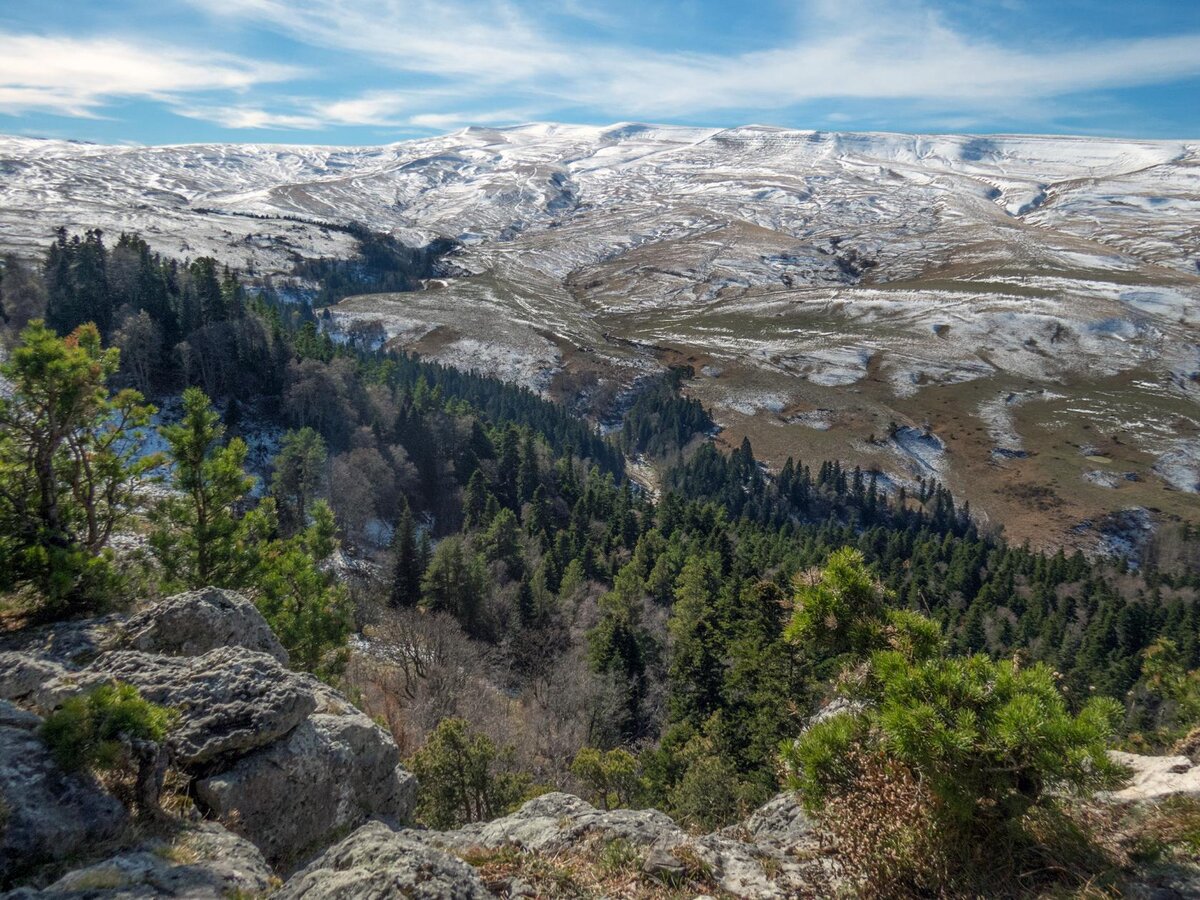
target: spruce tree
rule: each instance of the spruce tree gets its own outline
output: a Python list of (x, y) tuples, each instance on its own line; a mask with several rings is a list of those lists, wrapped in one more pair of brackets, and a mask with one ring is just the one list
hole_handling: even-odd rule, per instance
[(416, 525), (409, 504), (405, 502), (395, 530), (392, 543), (393, 565), (389, 601), (393, 607), (403, 608), (416, 606), (420, 602), (421, 592), (421, 579), (425, 572), (418, 541)]

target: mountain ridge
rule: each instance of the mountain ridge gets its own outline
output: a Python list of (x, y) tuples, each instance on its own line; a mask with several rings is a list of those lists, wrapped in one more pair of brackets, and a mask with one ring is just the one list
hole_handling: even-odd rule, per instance
[(1185, 516), (1200, 473), (1200, 145), (1192, 142), (1068, 136), (930, 135), (800, 131), (761, 126), (715, 129), (622, 123), (605, 126), (540, 124), (478, 129), (372, 147), (204, 144), (131, 149), (0, 138), (0, 248), (36, 258), (59, 226), (137, 232), (169, 257), (213, 256), (253, 276), (292, 277), (305, 259), (354, 257), (358, 241), (339, 228), (352, 220), (415, 245), (451, 237), (459, 247), (443, 260), (445, 276), (416, 293), (349, 297), (333, 311), (334, 323), (378, 322), (392, 343), (460, 367), (482, 369), (571, 402), (590, 378), (626, 386), (665, 365), (688, 364), (701, 376), (688, 384), (735, 444), (748, 435), (773, 465), (795, 453), (848, 460), (912, 482), (927, 466), (903, 445), (879, 438), (900, 425), (929, 431), (945, 442), (939, 473), (982, 514), (1015, 526), (1015, 538), (1042, 536), (1045, 522), (1027, 518), (1029, 500), (1010, 497), (1014, 480), (1054, 494), (1051, 531), (1070, 546), (1076, 527), (1133, 506)]

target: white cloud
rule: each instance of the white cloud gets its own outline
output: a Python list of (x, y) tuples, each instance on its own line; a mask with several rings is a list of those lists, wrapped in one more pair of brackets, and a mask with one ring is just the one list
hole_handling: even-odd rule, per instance
[(261, 83), (286, 80), (300, 73), (295, 67), (243, 59), (218, 53), (199, 53), (174, 47), (141, 43), (118, 38), (77, 38), (0, 32), (0, 113), (19, 114), (36, 110), (75, 116), (94, 116), (114, 98), (146, 97), (166, 99), (198, 91), (243, 92)]
[[(955, 29), (921, 4), (875, 0), (809, 0), (794, 21), (794, 34), (781, 36), (773, 48), (736, 54), (657, 52), (549, 33), (509, 2), (458, 0), (203, 0), (203, 7), (215, 13), (250, 18), (311, 44), (364, 54), (393, 69), (440, 79), (445, 88), (475, 95), (486, 88), (536, 99), (543, 114), (567, 106), (584, 107), (617, 117), (695, 115), (722, 109), (773, 109), (815, 100), (845, 98), (936, 102), (956, 111), (988, 110), (1091, 89), (1151, 83), (1200, 74), (1200, 34), (1101, 42), (1071, 47), (1033, 48), (976, 38)], [(357, 108), (364, 115), (371, 109), (368, 103)]]
[(210, 105), (194, 105), (182, 103), (171, 103), (171, 109), (179, 115), (215, 123), (231, 129), (273, 129), (316, 130), (325, 126), (325, 120), (315, 116), (298, 113), (288, 113), (269, 111), (258, 107), (235, 105), (230, 106)]
[[(44, 110), (75, 116), (100, 115), (114, 98), (156, 97), (181, 114), (235, 128), (315, 130), (340, 124), (448, 129), (469, 122), (507, 122), (560, 117), (566, 111), (607, 118), (695, 118), (725, 110), (768, 112), (819, 100), (878, 101), (881, 113), (902, 102), (937, 111), (940, 116), (994, 121), (1052, 107), (1055, 99), (1090, 90), (1164, 82), (1200, 74), (1200, 34), (1035, 47), (1021, 41), (979, 37), (954, 26), (917, 0), (801, 0), (792, 16), (776, 25), (772, 43), (754, 51), (721, 53), (640, 49), (623, 40), (618, 19), (589, 0), (187, 0), (223, 24), (242, 22), (263, 26), (308, 46), (334, 50), (362, 62), (370, 80), (361, 94), (330, 99), (262, 91), (261, 85), (298, 78), (303, 73), (293, 66), (115, 38), (43, 37), (0, 33), (0, 114)], [(569, 32), (550, 28), (565, 21), (575, 22)]]
[(438, 131), (444, 131), (461, 128), (470, 125), (491, 125), (528, 123), (537, 117), (530, 110), (522, 109), (508, 110), (464, 111), (440, 113), (422, 113), (409, 117), (406, 123), (414, 127)]

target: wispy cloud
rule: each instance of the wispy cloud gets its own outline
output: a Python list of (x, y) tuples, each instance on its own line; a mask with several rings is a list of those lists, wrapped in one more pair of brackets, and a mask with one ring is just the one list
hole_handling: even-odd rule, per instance
[(113, 99), (147, 97), (168, 101), (194, 92), (213, 91), (241, 93), (261, 83), (284, 81), (298, 76), (300, 70), (290, 65), (242, 59), (218, 53), (192, 51), (184, 48), (147, 44), (120, 38), (78, 38), (0, 32), (0, 112), (15, 114), (37, 110), (73, 116), (95, 116)]
[[(442, 0), (203, 0), (203, 7), (213, 14), (253, 20), (307, 43), (365, 55), (394, 70), (434, 78), (450, 89), (475, 93), (481, 83), (529, 98), (529, 105), (551, 114), (558, 108), (588, 108), (616, 117), (697, 115), (725, 109), (775, 109), (815, 100), (847, 98), (939, 102), (961, 112), (1017, 104), (1105, 87), (1138, 85), (1200, 74), (1200, 34), (1097, 42), (1073, 46), (1028, 48), (1017, 42), (1001, 43), (963, 33), (925, 6), (872, 0), (810, 0), (793, 34), (780, 36), (774, 47), (735, 54), (648, 51), (550, 32), (511, 3)], [(374, 100), (350, 98), (340, 105), (366, 114)], [(387, 102), (378, 102), (382, 118), (390, 115)]]
[[(693, 51), (661, 41), (651, 50), (617, 14), (586, 0), (184, 0), (210, 26), (240, 34), (271, 32), (311, 53), (306, 74), (293, 65), (148, 43), (138, 36), (91, 38), (0, 34), (0, 112), (48, 111), (77, 116), (101, 116), (112, 101), (130, 97), (155, 97), (175, 113), (233, 129), (317, 130), (361, 126), (441, 130), (470, 122), (495, 123), (560, 118), (694, 120), (729, 113), (771, 119), (780, 111), (821, 103), (933, 110), (942, 121), (1012, 121), (1090, 91), (1164, 83), (1200, 76), (1200, 32), (1032, 45), (1019, 35), (981, 34), (932, 7), (937, 0), (800, 0), (793, 15), (776, 23), (753, 49)], [(363, 74), (357, 90), (332, 70), (340, 55)]]

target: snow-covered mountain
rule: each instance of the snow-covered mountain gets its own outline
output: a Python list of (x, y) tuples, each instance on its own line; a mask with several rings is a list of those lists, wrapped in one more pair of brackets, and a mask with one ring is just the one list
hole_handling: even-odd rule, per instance
[[(338, 315), (379, 318), (397, 340), (442, 358), (523, 379), (546, 391), (586, 388), (597, 377), (624, 380), (663, 362), (691, 362), (702, 375), (691, 385), (735, 436), (745, 431), (768, 457), (838, 455), (909, 475), (939, 473), (1003, 517), (1034, 502), (1010, 493), (1014, 482), (1039, 485), (1043, 518), (1060, 516), (1063, 529), (1099, 511), (1137, 505), (1165, 508), (1200, 481), (1200, 143), (1031, 136), (924, 136), (807, 132), (755, 126), (725, 130), (623, 124), (609, 127), (547, 125), (467, 130), (437, 138), (361, 148), (237, 145), (126, 148), (0, 137), (0, 249), (39, 253), (58, 225), (140, 231), (157, 249), (181, 256), (211, 254), (255, 273), (287, 273), (298, 258), (352, 253), (352, 239), (320, 224), (359, 221), (413, 243), (449, 235), (463, 244), (450, 260), (456, 274), (416, 294), (351, 299)], [(886, 439), (891, 423), (929, 425), (939, 444)]]

